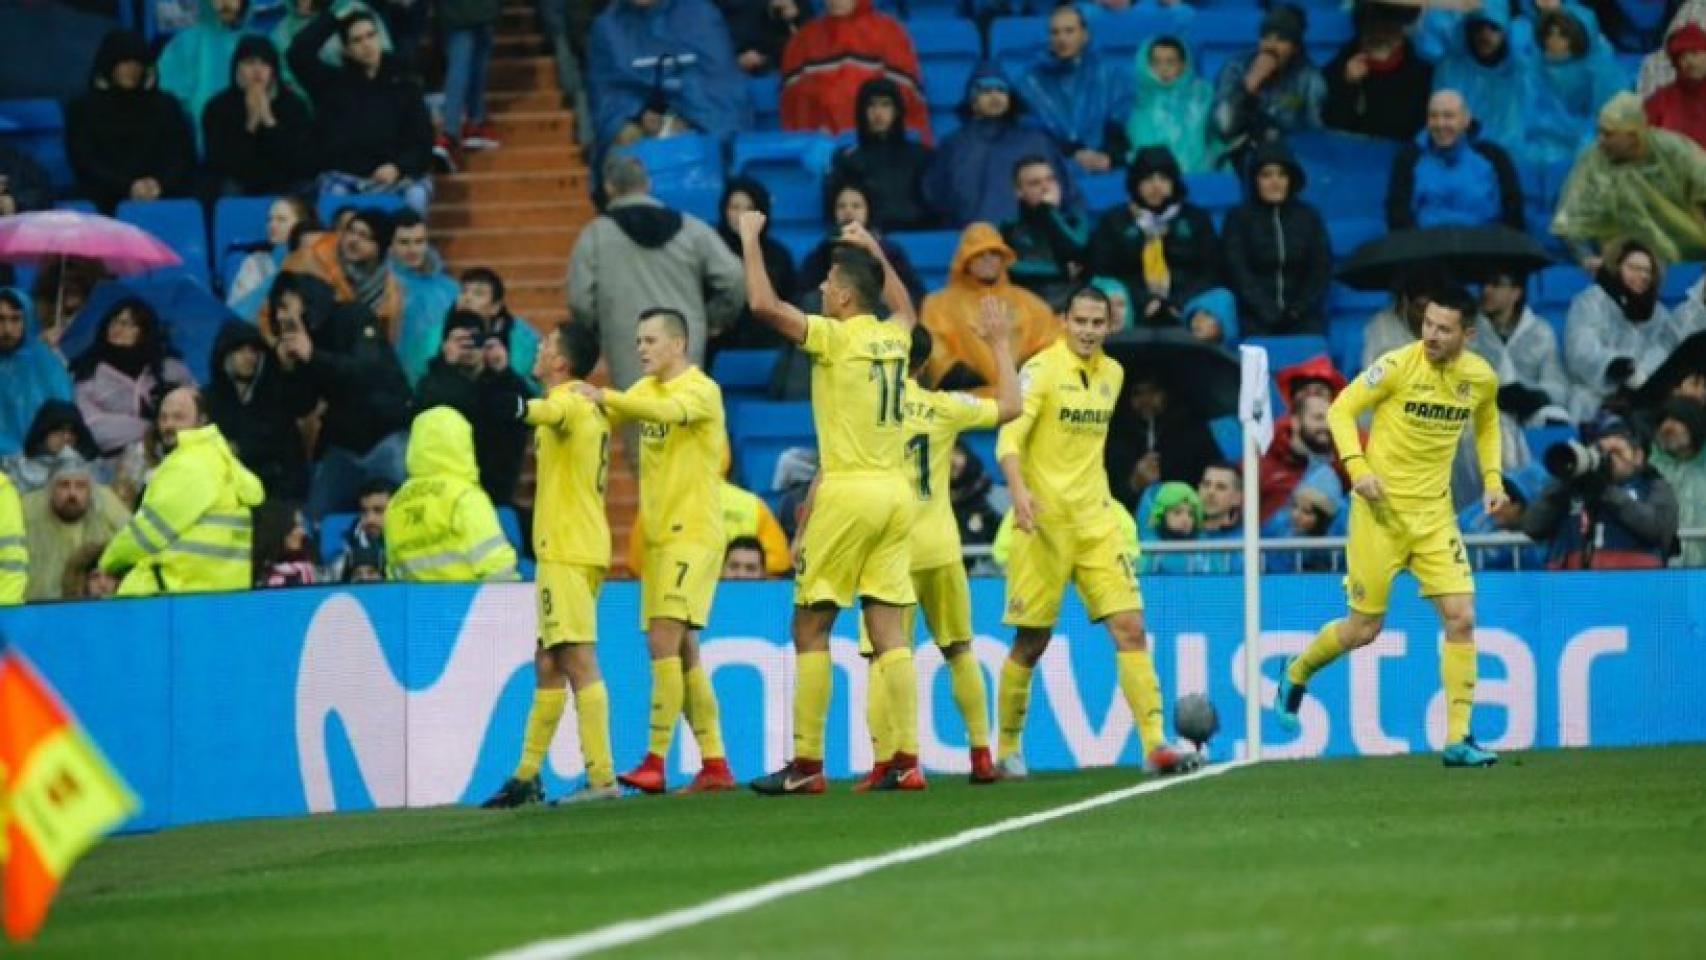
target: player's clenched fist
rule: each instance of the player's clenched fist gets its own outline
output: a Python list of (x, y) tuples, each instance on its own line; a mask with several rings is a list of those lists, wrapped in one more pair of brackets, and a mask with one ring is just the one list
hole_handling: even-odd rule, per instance
[(755, 239), (759, 237), (768, 221), (765, 214), (757, 210), (746, 210), (739, 215), (738, 227), (741, 237)]

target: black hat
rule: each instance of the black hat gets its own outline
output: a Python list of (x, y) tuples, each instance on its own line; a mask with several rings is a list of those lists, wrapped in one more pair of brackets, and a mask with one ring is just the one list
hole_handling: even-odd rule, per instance
[(1286, 3), (1274, 6), (1262, 20), (1259, 36), (1264, 37), (1273, 35), (1297, 45), (1303, 44), (1307, 26), (1307, 15), (1301, 8), (1292, 4)]

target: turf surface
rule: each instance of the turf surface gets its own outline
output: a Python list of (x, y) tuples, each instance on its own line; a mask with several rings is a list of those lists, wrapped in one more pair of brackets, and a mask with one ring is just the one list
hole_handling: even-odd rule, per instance
[[(1495, 770), (1443, 771), (1432, 757), (1270, 764), (1172, 788), (963, 848), (627, 948), (622, 956), (1015, 957), (1125, 956), (1208, 957), (1296, 956), (1699, 957), (1706, 945), (1706, 747), (1512, 754)], [(1130, 771), (1098, 771), (976, 789), (942, 777), (923, 795), (854, 796), (842, 784), (824, 798), (763, 799), (744, 794), (697, 798), (643, 798), (574, 808), (492, 813), (458, 808), (209, 825), (108, 841), (76, 868), (30, 957), (461, 957), (665, 911), (797, 873), (1129, 786)]]

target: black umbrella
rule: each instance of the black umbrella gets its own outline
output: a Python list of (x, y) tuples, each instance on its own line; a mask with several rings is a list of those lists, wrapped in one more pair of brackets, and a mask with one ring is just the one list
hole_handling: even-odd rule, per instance
[(1649, 376), (1634, 398), (1637, 406), (1656, 409), (1668, 400), (1673, 390), (1691, 375), (1706, 374), (1706, 332), (1698, 332), (1684, 339), (1657, 370)]
[(1336, 272), (1339, 282), (1360, 290), (1396, 290), (1404, 277), (1416, 269), (1445, 269), (1459, 282), (1483, 282), (1496, 273), (1525, 275), (1548, 266), (1554, 261), (1533, 237), (1503, 225), (1472, 227), (1438, 227), (1397, 231), (1363, 244), (1342, 263)]
[(1227, 349), (1197, 341), (1183, 328), (1153, 328), (1142, 327), (1115, 334), (1106, 341), (1104, 350), (1127, 369), (1127, 383), (1132, 382), (1135, 370), (1148, 370), (1157, 374), (1168, 389), (1169, 395), (1207, 419), (1236, 414), (1241, 383), (1240, 365), (1237, 356)]

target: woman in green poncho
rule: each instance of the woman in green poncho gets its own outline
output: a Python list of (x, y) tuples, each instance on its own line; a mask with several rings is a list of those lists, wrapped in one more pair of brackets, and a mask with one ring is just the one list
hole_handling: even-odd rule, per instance
[(1127, 137), (1133, 154), (1142, 147), (1160, 145), (1168, 147), (1177, 159), (1184, 174), (1206, 172), (1218, 164), (1223, 148), (1212, 136), (1209, 121), (1213, 105), (1213, 85), (1195, 73), (1189, 50), (1181, 40), (1170, 36), (1159, 36), (1145, 43), (1135, 57), (1136, 93), (1126, 127)]

